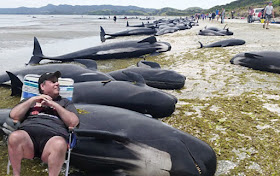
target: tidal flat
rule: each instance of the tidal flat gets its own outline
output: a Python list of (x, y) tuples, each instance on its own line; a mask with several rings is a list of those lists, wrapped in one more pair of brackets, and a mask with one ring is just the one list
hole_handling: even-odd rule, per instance
[[(218, 162), (216, 176), (235, 175), (244, 175), (248, 176), (263, 175), (280, 175), (280, 162), (278, 158), (280, 149), (280, 91), (280, 74), (258, 71), (237, 65), (230, 64), (230, 59), (236, 54), (247, 51), (280, 51), (280, 27), (276, 25), (271, 25), (269, 30), (263, 29), (260, 23), (247, 24), (245, 20), (228, 20), (222, 24), (217, 21), (199, 21), (199, 26), (194, 26), (192, 29), (156, 37), (160, 41), (165, 41), (170, 43), (172, 47), (171, 51), (155, 56), (147, 56), (146, 60), (158, 62), (165, 69), (170, 69), (178, 72), (186, 76), (185, 86), (180, 90), (167, 90), (179, 99), (175, 111), (172, 115), (161, 120), (172, 126), (188, 133), (206, 142), (215, 150)], [(99, 71), (107, 72), (135, 65), (139, 58), (117, 60), (97, 61)], [(47, 166), (40, 164), (40, 161), (23, 160), (22, 175), (47, 175)], [(220, 48), (205, 48), (199, 49), (199, 41), (205, 44), (232, 38), (242, 39), (246, 41), (246, 45)], [(206, 26), (223, 28), (225, 24), (234, 32), (234, 36), (197, 36), (198, 31)], [(0, 108), (10, 108), (18, 103), (20, 97), (11, 97), (9, 87), (0, 87)], [(4, 143), (0, 143), (0, 175), (5, 175), (7, 160), (7, 148)], [(73, 37), (83, 37), (78, 32), (74, 31)], [(140, 39), (144, 36), (128, 37), (130, 39)], [(56, 36), (48, 30), (49, 38)], [(71, 30), (68, 30), (67, 37), (71, 36)], [(119, 40), (126, 40), (125, 37)]]

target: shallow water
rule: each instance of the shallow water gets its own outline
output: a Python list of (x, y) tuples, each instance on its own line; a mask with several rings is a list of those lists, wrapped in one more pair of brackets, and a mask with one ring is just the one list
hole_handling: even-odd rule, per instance
[[(100, 26), (103, 26), (106, 32), (110, 33), (126, 30), (126, 20), (122, 19), (118, 19), (116, 23), (112, 22), (112, 18), (103, 20), (98, 19), (99, 16), (63, 15), (37, 15), (33, 16), (21, 15), (0, 15), (0, 58), (1, 62), (0, 66), (1, 74), (6, 70), (17, 69), (24, 66), (28, 62), (32, 55), (33, 49), (33, 38), (36, 37), (40, 43), (44, 55), (49, 56), (56, 56), (100, 45), (102, 45), (99, 35), (100, 31)], [(141, 24), (140, 19), (129, 20), (130, 24)], [(114, 42), (120, 40), (126, 40), (128, 39), (120, 38), (121, 39), (107, 40), (106, 43)], [(134, 37), (128, 37), (129, 39)], [(144, 38), (145, 36), (140, 37)]]

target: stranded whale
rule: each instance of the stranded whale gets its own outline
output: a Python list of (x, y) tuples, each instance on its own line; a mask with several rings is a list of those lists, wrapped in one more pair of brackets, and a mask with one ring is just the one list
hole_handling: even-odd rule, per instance
[(226, 39), (228, 40), (224, 40), (212, 43), (213, 44), (204, 45), (200, 42), (199, 41), (200, 45), (200, 48), (206, 48), (219, 47), (223, 47), (232, 46), (241, 45), (245, 44), (245, 41), (241, 39)]
[[(191, 175), (212, 176), (215, 174), (217, 163), (216, 155), (214, 151), (208, 144), (189, 134), (169, 126), (158, 120), (146, 117), (145, 115), (132, 111), (120, 108), (100, 105), (75, 105), (79, 110), (80, 124), (79, 129), (74, 130), (77, 135), (77, 143), (71, 153), (71, 165), (83, 171), (88, 175), (112, 175), (117, 174), (135, 176), (174, 176)], [(9, 111), (1, 111), (0, 122), (0, 127), (9, 117)]]
[(114, 59), (129, 58), (142, 56), (147, 54), (151, 54), (165, 52), (171, 50), (171, 45), (166, 42), (158, 42), (154, 36), (143, 39), (143, 40), (139, 41), (130, 41), (118, 42), (109, 44), (105, 44), (70, 53), (63, 55), (53, 57), (45, 56), (42, 51), (41, 47), (36, 37), (34, 37), (34, 46), (33, 55), (30, 60), (28, 64), (38, 64), (41, 60), (46, 59), (56, 61), (60, 61), (64, 62), (68, 61), (77, 61), (85, 59), (101, 60), (108, 59)]
[(239, 65), (251, 68), (256, 70), (265, 71), (269, 72), (280, 73), (280, 52), (274, 51), (262, 51), (258, 52), (256, 51), (254, 52), (248, 52), (240, 53), (234, 56), (230, 61), (230, 63), (237, 65)]

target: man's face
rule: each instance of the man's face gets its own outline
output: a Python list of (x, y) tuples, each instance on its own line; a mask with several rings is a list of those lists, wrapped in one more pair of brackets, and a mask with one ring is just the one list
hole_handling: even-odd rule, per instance
[(58, 79), (55, 77), (49, 79), (45, 81), (43, 81), (45, 82), (41, 84), (41, 88), (44, 94), (51, 96), (53, 98), (57, 97), (59, 94), (59, 89), (60, 91), (59, 86)]

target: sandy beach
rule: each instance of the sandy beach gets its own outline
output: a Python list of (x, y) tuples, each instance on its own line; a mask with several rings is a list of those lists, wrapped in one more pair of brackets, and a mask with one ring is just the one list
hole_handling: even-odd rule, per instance
[[(162, 68), (174, 70), (186, 76), (186, 82), (183, 89), (166, 91), (177, 97), (179, 101), (176, 106), (176, 110), (173, 115), (161, 120), (172, 126), (195, 136), (209, 144), (216, 151), (218, 162), (218, 167), (216, 175), (280, 175), (280, 162), (278, 158), (280, 149), (280, 120), (280, 94), (279, 90), (280, 82), (279, 74), (257, 71), (244, 67), (230, 64), (230, 59), (237, 54), (246, 51), (280, 51), (280, 25), (274, 24), (270, 25), (270, 29), (263, 29), (262, 24), (257, 22), (248, 24), (245, 19), (227, 19), (223, 25), (218, 20), (210, 21), (199, 21), (199, 26), (195, 26), (191, 29), (156, 37), (158, 41), (169, 42), (172, 47), (171, 51), (145, 59), (160, 63)], [(40, 36), (41, 46), (44, 42), (45, 52), (53, 55), (58, 54), (64, 46), (63, 52), (67, 52), (85, 47), (85, 43), (71, 46), (59, 45), (54, 52), (46, 45), (55, 43), (54, 38), (62, 41), (76, 40), (92, 36), (91, 30), (83, 25), (82, 21), (71, 25), (71, 21), (65, 21), (61, 28), (57, 29), (49, 27), (49, 31), (46, 27), (44, 32), (40, 31), (36, 32), (40, 27), (37, 23), (30, 27), (0, 28), (0, 42), (2, 47), (0, 53), (5, 54), (5, 51), (14, 47), (33, 46), (33, 35)], [(135, 65), (139, 58), (126, 60), (98, 61), (98, 69), (105, 72)], [(205, 48), (199, 49), (200, 45), (198, 41), (206, 45), (218, 41), (231, 38), (242, 39), (246, 41), (246, 45), (220, 48)], [(205, 27), (214, 27), (223, 28), (225, 23), (234, 36), (203, 36), (197, 35), (199, 30)], [(17, 103), (17, 98), (8, 97), (10, 91), (6, 88), (0, 88), (1, 96), (1, 108), (7, 108)], [(7, 152), (0, 155), (0, 176), (5, 172), (5, 166), (7, 159)], [(144, 36), (135, 36), (105, 41), (109, 43), (129, 39), (140, 39)], [(33, 170), (45, 174), (45, 166), (39, 166)], [(31, 54), (33, 48), (28, 47), (25, 51), (28, 59)], [(119, 31), (126, 22), (120, 20), (117, 28)], [(112, 24), (103, 21), (104, 28)], [(29, 61), (25, 59), (19, 62), (23, 63)], [(8, 40), (14, 43), (5, 44)], [(100, 24), (93, 24), (97, 26), (102, 25), (100, 20)], [(140, 21), (132, 21), (136, 24)], [(31, 170), (25, 170), (26, 174)], [(12, 102), (7, 105), (7, 101)]]

